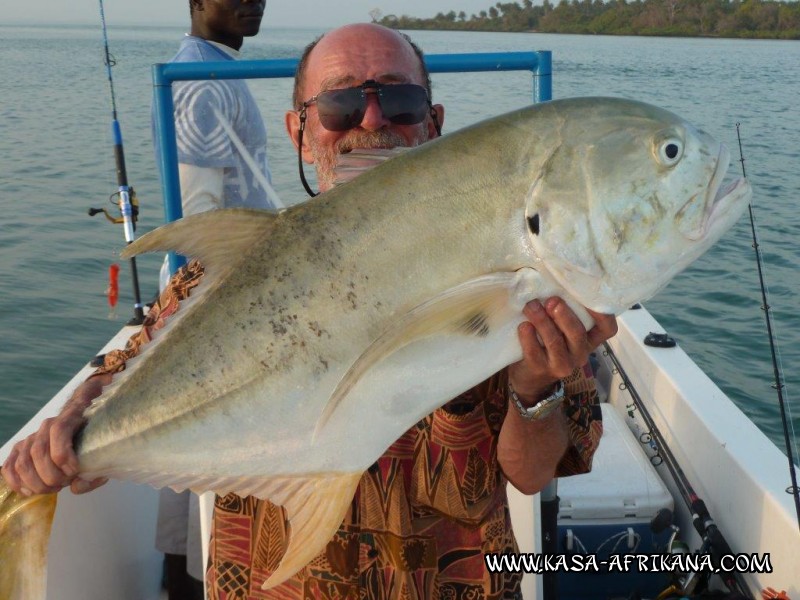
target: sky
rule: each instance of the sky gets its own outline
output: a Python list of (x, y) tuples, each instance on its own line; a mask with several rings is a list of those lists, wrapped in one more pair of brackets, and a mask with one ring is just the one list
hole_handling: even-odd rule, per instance
[[(383, 15), (392, 14), (422, 17), (432, 17), (439, 12), (464, 11), (468, 16), (481, 10), (486, 10), (496, 2), (492, 0), (267, 0), (265, 21), (262, 25), (280, 27), (334, 27), (348, 23), (370, 20), (369, 13), (372, 9), (379, 9)], [(95, 0), (37, 0), (33, 2), (14, 2), (3, 8), (2, 24), (25, 23), (29, 24), (96, 23), (99, 18), (99, 3)], [(188, 22), (188, 0), (103, 0), (107, 22), (110, 28), (115, 24), (147, 24), (180, 25)], [(45, 21), (41, 15), (46, 15)]]

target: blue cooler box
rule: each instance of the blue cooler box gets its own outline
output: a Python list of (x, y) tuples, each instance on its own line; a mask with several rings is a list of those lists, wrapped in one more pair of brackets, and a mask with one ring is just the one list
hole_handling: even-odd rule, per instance
[[(558, 553), (596, 554), (598, 565), (612, 555), (665, 553), (670, 530), (654, 535), (650, 529), (650, 520), (663, 508), (673, 509), (673, 499), (650, 462), (639, 442), (630, 431), (623, 416), (610, 404), (602, 404), (604, 432), (590, 473), (558, 479), (559, 514), (558, 519)], [(558, 576), (558, 597), (562, 599), (587, 600), (597, 599), (626, 598), (635, 590), (645, 597), (655, 598), (668, 584), (668, 575), (664, 573), (639, 573), (635, 566), (631, 572), (561, 572)]]

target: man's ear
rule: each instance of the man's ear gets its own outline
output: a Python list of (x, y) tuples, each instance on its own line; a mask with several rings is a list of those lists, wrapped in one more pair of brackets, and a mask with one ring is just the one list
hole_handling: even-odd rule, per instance
[(190, 0), (192, 8), (195, 11), (203, 11), (204, 9), (204, 0)]
[[(289, 111), (285, 112), (285, 125), (287, 133), (296, 149), (298, 148), (300, 139), (300, 118), (299, 111)], [(303, 141), (302, 156), (304, 161), (308, 164), (313, 164), (314, 160), (308, 138), (308, 125), (306, 121), (306, 129), (303, 136)]]
[[(435, 104), (432, 107), (432, 111), (436, 114), (436, 118), (441, 131), (444, 127), (444, 121), (445, 111), (443, 105), (439, 104)], [(432, 116), (427, 119), (428, 135), (428, 139), (435, 139), (438, 135)]]

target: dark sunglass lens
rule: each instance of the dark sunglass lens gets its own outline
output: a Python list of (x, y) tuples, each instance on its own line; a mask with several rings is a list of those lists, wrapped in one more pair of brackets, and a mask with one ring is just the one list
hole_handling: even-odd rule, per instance
[(346, 131), (360, 124), (365, 114), (366, 102), (363, 91), (359, 88), (345, 88), (347, 89), (332, 90), (320, 93), (317, 97), (317, 109), (322, 126), (329, 131)]
[(381, 87), (379, 91), (380, 103), (384, 116), (393, 123), (401, 125), (411, 125), (420, 123), (424, 120), (428, 112), (428, 99), (426, 90), (420, 86), (412, 84), (389, 84)]

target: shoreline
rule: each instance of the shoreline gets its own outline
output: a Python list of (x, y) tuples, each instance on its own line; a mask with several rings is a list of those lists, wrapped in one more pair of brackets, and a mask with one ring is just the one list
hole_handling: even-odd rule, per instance
[(712, 34), (691, 35), (683, 32), (679, 33), (637, 33), (627, 32), (623, 33), (603, 32), (562, 31), (520, 30), (486, 29), (454, 28), (428, 27), (396, 27), (384, 25), (393, 29), (405, 31), (426, 31), (472, 33), (536, 34), (543, 35), (575, 35), (591, 37), (607, 36), (605, 37), (668, 38), (677, 39), (681, 38), (692, 39), (748, 40), (757, 41), (774, 41), (795, 42), (800, 41), (800, 35), (796, 37), (762, 36), (740, 36)]

